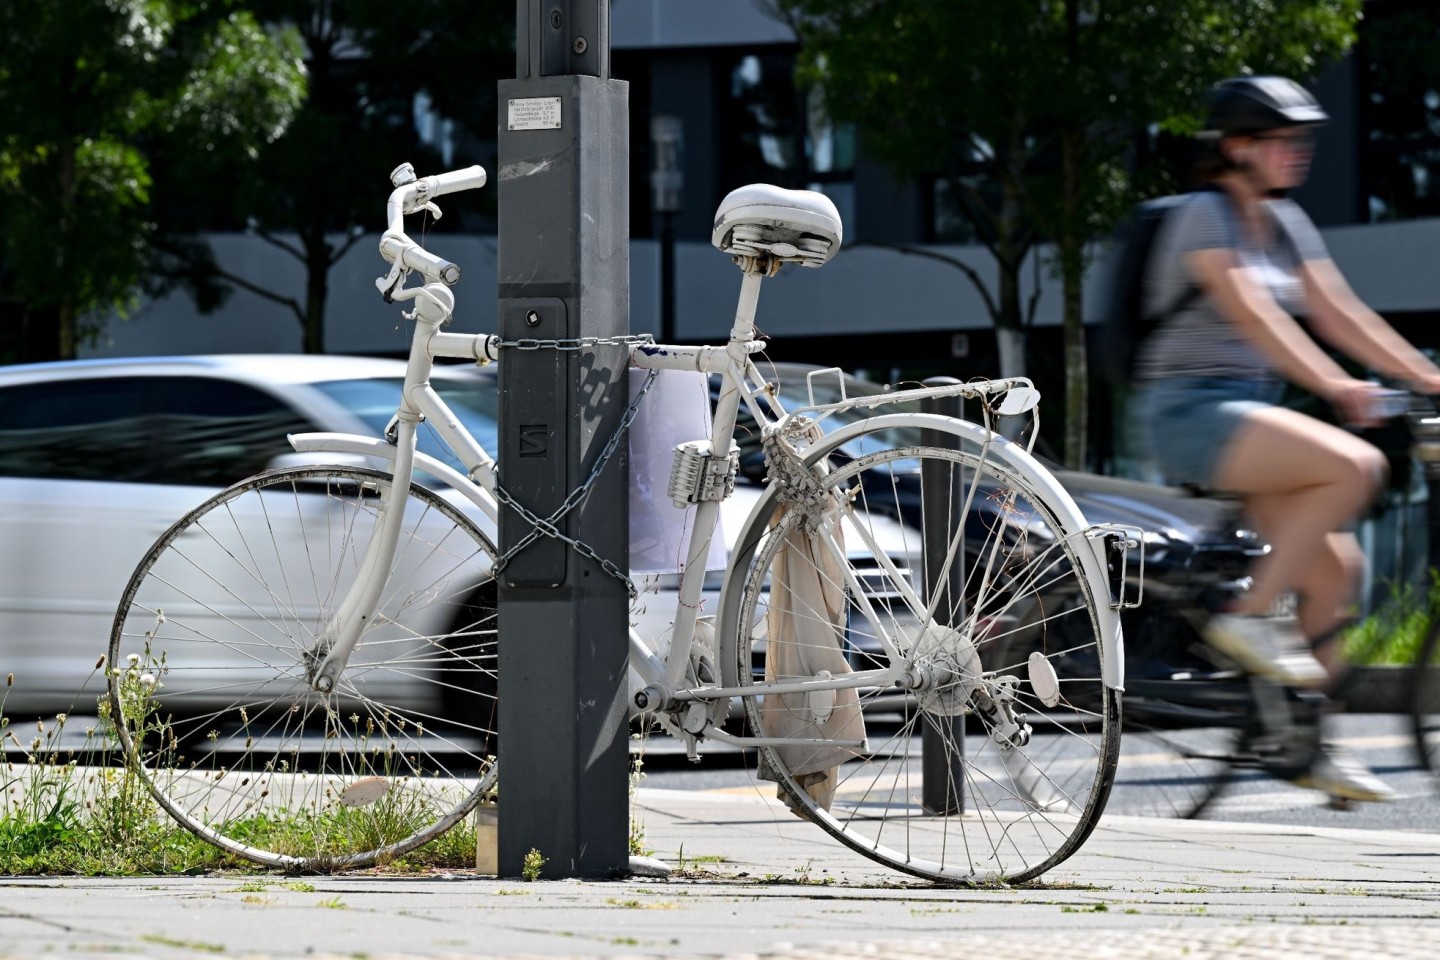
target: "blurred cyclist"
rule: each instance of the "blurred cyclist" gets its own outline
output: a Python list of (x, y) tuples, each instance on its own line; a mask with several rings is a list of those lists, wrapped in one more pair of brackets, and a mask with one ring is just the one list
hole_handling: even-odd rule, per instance
[[(1335, 637), (1350, 617), (1365, 558), (1356, 540), (1345, 528), (1364, 512), (1385, 481), (1385, 458), (1376, 448), (1343, 429), (1278, 405), (1286, 380), (1329, 401), (1348, 425), (1371, 425), (1378, 386), (1350, 376), (1307, 335), (1296, 317), (1304, 317), (1311, 332), (1356, 361), (1427, 393), (1440, 392), (1440, 370), (1358, 300), (1332, 262), (1312, 221), (1285, 193), (1305, 181), (1312, 155), (1314, 128), (1329, 119), (1315, 99), (1297, 83), (1281, 77), (1241, 77), (1222, 82), (1210, 92), (1202, 176), (1211, 188), (1190, 195), (1162, 224), (1147, 262), (1144, 310), (1164, 319), (1136, 357), (1136, 438), (1169, 482), (1194, 484), (1235, 494), (1272, 549), (1252, 567), (1253, 585), (1231, 610), (1215, 615), (1205, 630), (1206, 641), (1255, 674), (1296, 686), (1324, 687), (1344, 669)], [(1381, 800), (1394, 794), (1356, 759), (1327, 746), (1302, 782), (1350, 800)], [(1299, 598), (1297, 615), (1275, 613), (1278, 600), (1293, 591)]]

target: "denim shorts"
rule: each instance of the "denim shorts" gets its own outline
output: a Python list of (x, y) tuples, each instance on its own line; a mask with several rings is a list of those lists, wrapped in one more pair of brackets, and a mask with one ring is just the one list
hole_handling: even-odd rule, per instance
[(1209, 377), (1150, 381), (1137, 388), (1130, 399), (1130, 435), (1167, 483), (1214, 487), (1214, 476), (1222, 455), (1246, 414), (1256, 410), (1276, 406), (1284, 393), (1284, 382), (1277, 379), (1238, 379)]

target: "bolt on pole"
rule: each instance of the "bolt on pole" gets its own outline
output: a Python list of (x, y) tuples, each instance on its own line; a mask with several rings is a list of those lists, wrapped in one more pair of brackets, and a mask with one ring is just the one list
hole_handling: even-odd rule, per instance
[[(501, 876), (521, 877), (529, 851), (538, 851), (546, 878), (606, 878), (627, 872), (629, 823), (627, 710), (628, 598), (625, 584), (562, 540), (543, 536), (516, 554), (499, 574), (499, 765), (498, 869)], [(499, 332), (503, 340), (605, 338), (629, 333), (628, 86), (610, 78), (609, 0), (517, 0), (516, 78), (499, 83), (498, 232)], [(510, 495), (534, 514), (547, 518), (583, 483), (621, 420), (628, 400), (626, 347), (605, 345), (580, 350), (506, 350), (499, 367), (500, 399), (499, 480)], [(628, 570), (628, 460), (623, 442), (585, 498), (558, 524), (566, 537), (582, 542), (619, 570)], [(532, 530), (513, 510), (501, 509), (498, 541), (502, 555)]]

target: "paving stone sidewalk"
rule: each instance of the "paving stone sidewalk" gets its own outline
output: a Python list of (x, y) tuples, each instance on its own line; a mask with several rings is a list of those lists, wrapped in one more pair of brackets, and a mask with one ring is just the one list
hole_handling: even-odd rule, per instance
[(0, 957), (88, 957), (107, 952), (146, 956), (315, 957), (829, 957), (968, 958), (1004, 950), (1008, 955), (1110, 957), (1433, 957), (1440, 945), (1440, 834), (1106, 817), (1082, 850), (1038, 883), (1024, 888), (944, 889), (896, 874), (850, 852), (755, 792), (705, 793), (640, 789), (636, 802), (649, 844), (660, 858), (685, 870), (669, 880), (527, 883), (469, 876), (281, 878), (0, 878)]

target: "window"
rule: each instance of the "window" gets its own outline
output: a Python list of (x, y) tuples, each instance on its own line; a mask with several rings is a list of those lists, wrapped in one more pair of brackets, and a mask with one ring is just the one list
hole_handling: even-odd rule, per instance
[(849, 208), (853, 208), (853, 175), (856, 147), (854, 126), (832, 123), (822, 110), (822, 90), (798, 91), (794, 83), (795, 55), (789, 51), (744, 54), (721, 60), (721, 91), (725, 98), (721, 120), (721, 142), (724, 153), (722, 187), (727, 190), (749, 183), (765, 182), (787, 187), (820, 190), (837, 203), (844, 222), (851, 222)]
[(264, 469), (272, 458), (289, 450), (285, 434), (312, 427), (281, 401), (250, 386), (223, 380), (193, 377), (114, 377), (21, 385), (0, 391), (0, 475), (77, 480), (224, 486)]
[(1440, 61), (1433, 55), (1440, 44), (1440, 9), (1430, 0), (1374, 0), (1367, 2), (1358, 51), (1362, 94), (1360, 107), (1362, 164), (1368, 220), (1374, 222), (1440, 216)]
[[(431, 386), (482, 447), (493, 453), (498, 450), (498, 385), (493, 377), (478, 375), (466, 378), (432, 377)], [(317, 382), (316, 387), (359, 417), (380, 437), (399, 406), (403, 382), (399, 377)], [(417, 449), (465, 473), (464, 466), (429, 424), (422, 424), (417, 433)]]

